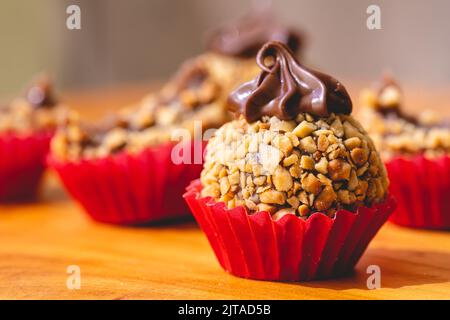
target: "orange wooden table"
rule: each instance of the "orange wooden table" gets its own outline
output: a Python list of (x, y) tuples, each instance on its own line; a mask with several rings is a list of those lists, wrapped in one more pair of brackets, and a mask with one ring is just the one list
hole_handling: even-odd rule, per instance
[[(40, 202), (30, 204), (0, 206), (0, 299), (343, 299), (450, 299), (450, 232), (410, 230), (387, 223), (378, 234), (357, 266), (354, 275), (341, 279), (304, 283), (281, 283), (256, 281), (237, 278), (222, 271), (213, 254), (206, 239), (194, 222), (190, 220), (174, 225), (160, 225), (148, 227), (118, 227), (96, 223), (90, 220), (79, 206), (71, 201), (61, 188), (55, 176), (51, 173), (47, 175)], [(95, 119), (108, 109), (113, 110), (126, 103), (136, 100), (147, 90), (147, 86), (137, 86), (118, 90), (107, 90), (67, 95), (66, 101), (87, 116)], [(440, 91), (425, 94), (419, 90), (411, 90), (412, 94), (408, 100), (418, 109), (431, 99), (433, 107), (446, 111), (446, 100), (450, 105), (450, 94)], [(368, 275), (365, 271), (369, 265), (378, 265), (381, 269), (381, 289), (369, 290), (366, 285)], [(69, 276), (66, 269), (72, 265), (79, 266), (81, 273), (81, 289), (68, 289), (66, 282)], [(350, 92), (355, 93), (359, 87), (355, 85)]]

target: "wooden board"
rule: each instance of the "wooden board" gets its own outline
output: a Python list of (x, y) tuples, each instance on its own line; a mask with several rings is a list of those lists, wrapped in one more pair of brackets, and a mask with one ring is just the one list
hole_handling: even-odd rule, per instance
[[(0, 299), (432, 299), (450, 299), (450, 232), (412, 230), (387, 224), (380, 231), (357, 266), (355, 274), (341, 279), (304, 283), (283, 283), (256, 281), (237, 278), (226, 273), (219, 266), (204, 236), (193, 221), (189, 220), (175, 225), (160, 225), (149, 227), (118, 227), (96, 223), (90, 220), (79, 206), (69, 200), (54, 175), (48, 173), (41, 199), (38, 203), (0, 206)], [(112, 110), (139, 97), (147, 90), (146, 86), (68, 95), (67, 101), (78, 108), (89, 117), (97, 117), (108, 109)], [(368, 290), (366, 284), (368, 275), (365, 269), (370, 265), (378, 265), (381, 269), (381, 289)], [(66, 271), (69, 265), (78, 265), (81, 271), (81, 289), (68, 289), (66, 282), (69, 275)], [(432, 104), (446, 110), (445, 100), (450, 102), (450, 95), (440, 92), (429, 96), (436, 101)], [(423, 95), (418, 101), (427, 101)]]

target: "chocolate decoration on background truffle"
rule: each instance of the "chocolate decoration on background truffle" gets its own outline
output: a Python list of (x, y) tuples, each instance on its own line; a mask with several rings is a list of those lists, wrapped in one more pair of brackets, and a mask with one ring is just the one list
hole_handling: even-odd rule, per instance
[(188, 88), (193, 89), (197, 88), (207, 79), (209, 75), (208, 70), (204, 67), (198, 64), (194, 64), (189, 61), (187, 63), (183, 64), (178, 72), (177, 72), (172, 80), (173, 85), (174, 84), (178, 91), (180, 91)]
[(200, 60), (189, 60), (182, 65), (180, 69), (161, 91), (157, 98), (159, 107), (165, 105), (172, 104), (177, 101), (181, 102), (177, 105), (183, 106), (188, 109), (206, 105), (218, 98), (220, 87), (205, 63)]
[(376, 83), (374, 87), (375, 99), (373, 108), (386, 119), (401, 119), (420, 128), (428, 129), (437, 128), (450, 128), (450, 124), (448, 118), (432, 124), (424, 124), (417, 116), (409, 114), (403, 110), (403, 93), (401, 88), (397, 81), (394, 78), (391, 73), (385, 73), (382, 77), (380, 81)]
[(27, 100), (32, 106), (37, 107), (51, 107), (56, 106), (57, 102), (54, 96), (52, 88), (52, 84), (47, 76), (42, 76), (35, 80), (26, 92), (25, 96)]
[(375, 109), (386, 118), (399, 118), (404, 120), (415, 125), (419, 125), (419, 120), (414, 116), (406, 114), (402, 109), (403, 99), (402, 89), (398, 83), (394, 78), (391, 73), (385, 73), (380, 81), (376, 83), (375, 90), (376, 96), (375, 105)]
[(243, 17), (234, 24), (224, 26), (211, 34), (207, 43), (207, 47), (214, 52), (230, 56), (245, 58), (250, 58), (256, 56), (260, 48), (268, 41), (278, 41), (284, 43), (294, 52), (300, 51), (302, 44), (302, 35), (293, 29), (284, 27), (277, 24), (272, 14), (261, 9), (260, 11), (249, 14)]
[(401, 87), (400, 86), (390, 73), (384, 73), (381, 79), (375, 85), (376, 101), (375, 108), (381, 112), (388, 110), (401, 110), (403, 100)]
[(319, 117), (328, 117), (331, 113), (342, 114), (350, 114), (352, 110), (352, 102), (344, 86), (338, 81), (330, 76), (306, 68), (300, 65), (286, 45), (273, 41), (264, 45), (258, 53), (256, 62), (262, 71), (257, 78), (244, 84), (229, 95), (229, 109), (235, 113), (244, 115), (248, 122), (253, 122), (264, 116), (275, 116), (282, 120), (290, 120), (295, 118), (299, 113), (306, 112)]

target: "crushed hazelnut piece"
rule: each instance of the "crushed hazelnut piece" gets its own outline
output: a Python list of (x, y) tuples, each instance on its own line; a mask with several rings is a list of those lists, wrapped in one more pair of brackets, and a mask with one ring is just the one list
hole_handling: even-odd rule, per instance
[(337, 196), (332, 187), (328, 186), (326, 186), (322, 192), (320, 194), (316, 200), (315, 203), (316, 208), (320, 211), (324, 211), (328, 209), (329, 209), (332, 204), (337, 198)]
[(284, 168), (280, 166), (275, 170), (275, 172), (273, 178), (273, 183), (275, 187), (278, 191), (287, 191), (292, 188), (293, 182), (292, 178), (289, 172)]
[(328, 170), (330, 174), (330, 178), (335, 181), (343, 180), (347, 180), (350, 177), (351, 165), (344, 161), (339, 159), (336, 159), (329, 162), (328, 166)]
[(313, 124), (307, 121), (303, 121), (292, 131), (296, 136), (300, 138), (304, 138), (310, 135), (313, 131), (317, 129), (317, 127)]
[(319, 179), (318, 179), (312, 174), (307, 174), (303, 180), (302, 178), (302, 188), (306, 191), (315, 195), (316, 195), (320, 192), (322, 185)]
[(300, 140), (300, 148), (306, 152), (310, 153), (311, 154), (316, 152), (317, 151), (317, 147), (316, 144), (311, 136), (309, 136)]
[(310, 170), (314, 169), (314, 165), (315, 165), (314, 161), (311, 157), (307, 156), (302, 156), (300, 164), (301, 168), (306, 170)]
[(263, 203), (272, 204), (278, 204), (282, 205), (285, 201), (285, 195), (281, 192), (274, 190), (267, 190), (260, 194), (260, 199)]

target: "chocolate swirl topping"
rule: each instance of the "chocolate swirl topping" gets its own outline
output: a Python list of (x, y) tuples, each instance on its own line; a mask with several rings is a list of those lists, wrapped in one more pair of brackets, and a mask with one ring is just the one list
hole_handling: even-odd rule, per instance
[(214, 52), (225, 55), (246, 58), (250, 58), (256, 56), (260, 48), (268, 41), (277, 41), (285, 43), (294, 53), (301, 49), (303, 36), (296, 30), (278, 25), (270, 12), (263, 11), (259, 11), (252, 14), (249, 14), (243, 17), (234, 24), (224, 26), (211, 34), (207, 42), (207, 47)]
[[(390, 73), (384, 73), (381, 79), (375, 85), (375, 91), (377, 96), (376, 105), (375, 107), (379, 110), (388, 109), (395, 109), (399, 110), (402, 106), (402, 89), (398, 83)], [(389, 99), (389, 101), (384, 101), (383, 96), (389, 90), (395, 93), (394, 99)]]
[(375, 95), (374, 107), (375, 111), (388, 120), (394, 120), (401, 119), (419, 128), (422, 128), (428, 130), (434, 128), (441, 128), (450, 129), (450, 122), (448, 118), (435, 123), (423, 123), (419, 117), (408, 113), (404, 111), (403, 100), (403, 92), (401, 87), (394, 78), (391, 73), (384, 73), (382, 77), (378, 82), (374, 84), (373, 88)]
[(264, 116), (275, 116), (280, 119), (285, 120), (294, 119), (299, 113), (306, 112), (319, 117), (328, 117), (331, 113), (344, 114), (350, 114), (352, 110), (352, 102), (344, 86), (338, 81), (330, 76), (306, 68), (300, 65), (294, 57), (292, 52), (282, 43), (274, 41), (264, 45), (258, 53), (256, 62), (262, 71), (257, 78), (240, 86), (229, 97), (229, 109), (235, 113), (244, 115), (248, 122), (253, 122)]
[(418, 126), (420, 123), (419, 119), (415, 116), (406, 114), (403, 110), (402, 102), (403, 98), (402, 89), (398, 83), (390, 73), (385, 73), (379, 82), (375, 84), (376, 99), (375, 103), (375, 107), (376, 111), (382, 115), (387, 119), (396, 118), (402, 119), (410, 123)]

